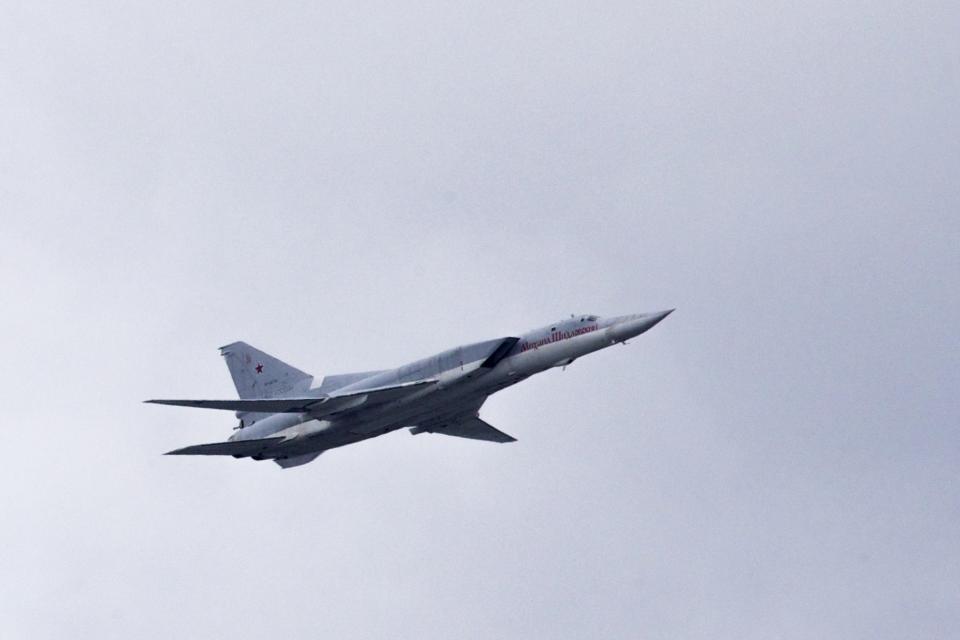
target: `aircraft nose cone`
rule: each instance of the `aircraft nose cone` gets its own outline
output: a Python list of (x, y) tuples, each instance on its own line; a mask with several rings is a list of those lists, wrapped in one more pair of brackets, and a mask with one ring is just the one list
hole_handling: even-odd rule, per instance
[(660, 322), (673, 312), (676, 309), (670, 309), (668, 310), (647, 314), (649, 325), (647, 329), (651, 328)]
[(664, 311), (628, 316), (613, 326), (611, 331), (614, 338), (619, 341), (623, 341), (641, 334), (648, 330), (660, 322), (676, 309), (670, 309)]

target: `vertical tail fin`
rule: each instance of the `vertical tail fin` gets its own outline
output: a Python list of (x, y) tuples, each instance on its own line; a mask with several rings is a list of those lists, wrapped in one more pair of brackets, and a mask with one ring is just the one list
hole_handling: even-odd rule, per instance
[(313, 376), (291, 366), (243, 342), (235, 342), (220, 348), (221, 355), (224, 357), (240, 399), (258, 399), (283, 397), (308, 390), (313, 380)]

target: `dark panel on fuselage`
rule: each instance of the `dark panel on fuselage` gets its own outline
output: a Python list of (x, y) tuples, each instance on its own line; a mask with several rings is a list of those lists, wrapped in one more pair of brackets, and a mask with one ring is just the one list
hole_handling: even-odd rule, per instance
[(507, 337), (500, 344), (484, 361), (480, 366), (483, 368), (493, 368), (506, 357), (507, 357), (519, 341), (518, 337)]

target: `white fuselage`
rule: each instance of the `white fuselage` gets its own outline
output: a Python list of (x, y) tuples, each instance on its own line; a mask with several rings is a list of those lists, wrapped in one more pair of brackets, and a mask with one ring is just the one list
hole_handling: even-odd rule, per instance
[(274, 414), (236, 432), (231, 440), (249, 440), (280, 436), (287, 438), (275, 447), (287, 456), (297, 456), (345, 445), (402, 428), (426, 424), (441, 424), (469, 413), (475, 415), (480, 406), (489, 395), (548, 369), (569, 364), (579, 357), (624, 341), (641, 333), (658, 322), (666, 314), (639, 314), (605, 319), (594, 316), (575, 317), (528, 333), (517, 339), (510, 352), (492, 366), (483, 366), (492, 347), (501, 341), (491, 341), (458, 347), (395, 369), (377, 373), (341, 388), (337, 392), (348, 393), (428, 379), (437, 382), (396, 400), (368, 407), (362, 404), (318, 420), (308, 413)]

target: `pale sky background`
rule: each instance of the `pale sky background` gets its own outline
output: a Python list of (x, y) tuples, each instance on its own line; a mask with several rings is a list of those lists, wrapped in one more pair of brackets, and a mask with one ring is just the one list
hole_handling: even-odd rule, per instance
[[(3, 463), (0, 467), (0, 635), (4, 638), (559, 638), (848, 639), (960, 637), (960, 175), (960, 5), (955, 2), (662, 3), (21, 3), (0, 1), (0, 334)], [(510, 389), (488, 401), (482, 416), (520, 441), (502, 445), (400, 432), (325, 454), (308, 466), (284, 472), (272, 463), (160, 455), (176, 447), (225, 439), (234, 423), (231, 414), (142, 405), (150, 397), (233, 397), (234, 389), (215, 347), (240, 338), (317, 375), (398, 365), (460, 343), (516, 333), (573, 313), (624, 314), (672, 307), (679, 311), (646, 335)]]

